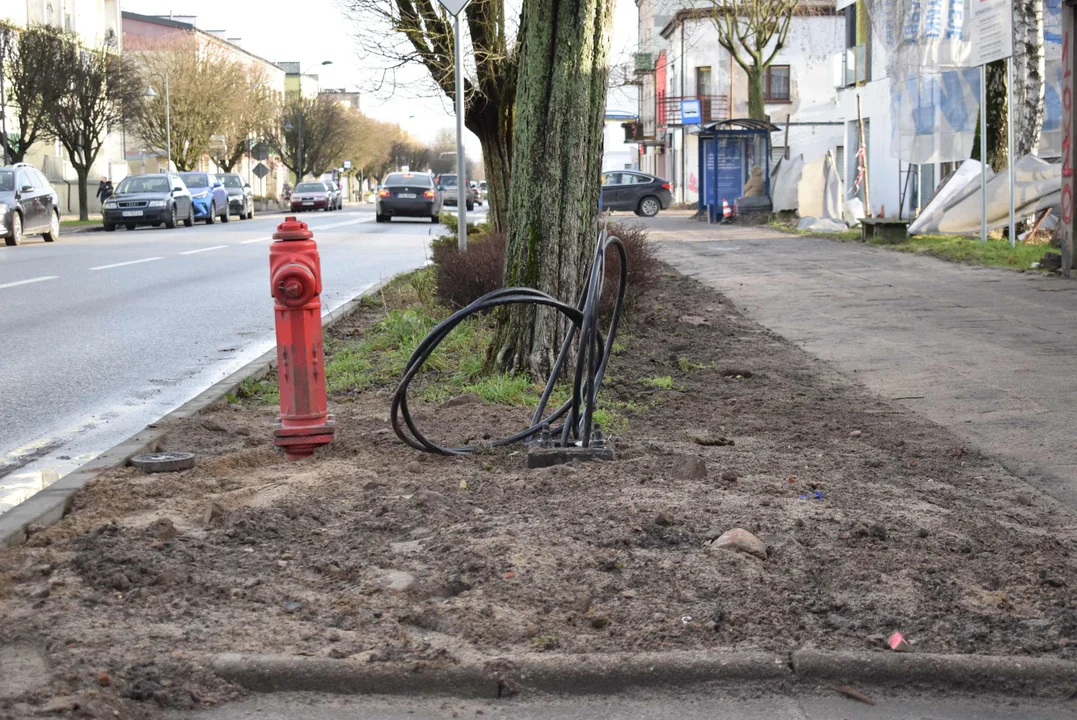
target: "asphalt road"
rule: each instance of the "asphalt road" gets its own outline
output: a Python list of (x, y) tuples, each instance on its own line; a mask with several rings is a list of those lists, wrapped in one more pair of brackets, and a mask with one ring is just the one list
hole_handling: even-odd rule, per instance
[(1073, 720), (1077, 715), (1073, 701), (1013, 699), (1008, 697), (913, 694), (867, 691), (875, 704), (871, 706), (846, 698), (828, 688), (818, 692), (740, 688), (709, 688), (704, 686), (663, 693), (626, 693), (615, 696), (536, 696), (496, 700), (463, 700), (451, 698), (362, 697), (285, 693), (255, 696), (206, 711), (176, 712), (167, 716), (173, 720), (412, 720), (463, 718), (502, 718), (508, 720), (765, 720), (1031, 720)]
[[(269, 238), (283, 215), (269, 215), (252, 220), (169, 230), (152, 228), (66, 235), (49, 245), (34, 236), (18, 247), (0, 246), (0, 419), (0, 513), (50, 482), (138, 431), (273, 346), (273, 318), (268, 275)], [(320, 249), (323, 274), (323, 306), (331, 311), (381, 279), (425, 263), (430, 240), (442, 227), (421, 220), (395, 220), (389, 224), (375, 224), (372, 206), (355, 206), (342, 211), (301, 214), (313, 230)]]

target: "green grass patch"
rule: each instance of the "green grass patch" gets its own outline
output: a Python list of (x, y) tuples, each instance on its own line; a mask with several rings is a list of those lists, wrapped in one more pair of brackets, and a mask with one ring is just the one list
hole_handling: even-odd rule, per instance
[[(985, 243), (977, 237), (951, 235), (919, 235), (910, 237), (903, 243), (894, 243), (872, 240), (868, 244), (896, 251), (927, 255), (950, 261), (1013, 269), (1030, 269), (1033, 264), (1041, 260), (1045, 252), (1051, 250), (1050, 245), (1035, 243), (1017, 243), (1016, 247), (1011, 248), (1007, 239), (988, 239)], [(795, 226), (773, 219), (768, 226), (781, 231), (806, 236), (821, 237), (845, 242), (862, 240), (862, 233), (858, 230), (838, 232), (815, 232), (798, 230)]]
[(674, 388), (674, 385), (672, 377), (667, 375), (668, 376), (653, 376), (640, 379), (641, 383), (650, 387), (669, 390)]
[(274, 405), (279, 404), (279, 389), (274, 377), (255, 380), (250, 377), (242, 381), (235, 391), (226, 395), (227, 402), (234, 404), (250, 400), (258, 404)]

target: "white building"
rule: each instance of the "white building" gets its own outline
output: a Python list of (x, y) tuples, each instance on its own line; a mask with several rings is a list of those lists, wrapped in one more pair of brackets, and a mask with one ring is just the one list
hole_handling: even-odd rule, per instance
[[(122, 52), (121, 13), (119, 0), (0, 0), (0, 18), (20, 27), (36, 24), (50, 25), (76, 33), (85, 46), (96, 47), (106, 44)], [(66, 214), (79, 212), (77, 177), (60, 143), (53, 141), (34, 144), (25, 157), (25, 161), (42, 170), (53, 184), (60, 197), (61, 212)], [(124, 134), (120, 127), (109, 134), (94, 166), (89, 175), (90, 189), (89, 212), (99, 212), (99, 203), (93, 195), (97, 180), (102, 176), (108, 176), (117, 182), (128, 174), (124, 155)], [(10, 109), (4, 114), (9, 134), (13, 131), (14, 115)]]
[(638, 121), (639, 92), (640, 88), (636, 85), (622, 85), (610, 87), (607, 93), (605, 120), (602, 170), (640, 169), (639, 160), (640, 155), (638, 142), (627, 137), (625, 125)]
[[(638, 0), (640, 44), (644, 57), (637, 62), (638, 73), (642, 75), (641, 114), (643, 118), (645, 154), (641, 158), (641, 168), (671, 180), (676, 201), (696, 203), (699, 186), (697, 125), (683, 125), (681, 117), (681, 100), (700, 99), (703, 124), (748, 116), (747, 77), (728, 51), (720, 46), (711, 4), (669, 12), (675, 6), (663, 0)], [(832, 56), (844, 49), (844, 19), (834, 11), (833, 0), (802, 1), (791, 23), (785, 46), (779, 51), (764, 79), (765, 109), (772, 123), (784, 130), (771, 136), (775, 158), (784, 154), (787, 136), (790, 155), (803, 154), (807, 163), (829, 151), (842, 152), (844, 126), (831, 73)], [(655, 29), (663, 18), (667, 20), (656, 36)]]

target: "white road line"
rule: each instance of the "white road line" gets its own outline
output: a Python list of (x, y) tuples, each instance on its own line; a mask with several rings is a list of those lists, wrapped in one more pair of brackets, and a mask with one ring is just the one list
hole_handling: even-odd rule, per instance
[(35, 278), (14, 282), (4, 284), (0, 284), (0, 289), (8, 288), (40, 282), (54, 279), (58, 279), (59, 276), (43, 276), (41, 277)]
[(369, 222), (374, 219), (369, 217), (368, 218), (352, 220), (316, 226), (308, 226), (311, 231), (330, 229), (350, 225), (366, 222)]
[(190, 255), (205, 252), (221, 249), (227, 248), (227, 245), (219, 245), (210, 247), (181, 252), (180, 255)]
[(91, 271), (96, 271), (144, 263), (165, 259), (162, 257), (152, 257), (143, 259), (118, 263), (90, 268)]
[(272, 239), (271, 235), (270, 236), (262, 237), (244, 241), (242, 241), (238, 244), (242, 245), (245, 244), (249, 244), (261, 242)]

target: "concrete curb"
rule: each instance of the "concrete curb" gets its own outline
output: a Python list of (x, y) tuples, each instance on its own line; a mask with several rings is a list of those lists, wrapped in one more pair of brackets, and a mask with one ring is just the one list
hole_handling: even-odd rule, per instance
[(1025, 693), (1034, 691), (1039, 694), (1060, 692), (1070, 696), (1077, 691), (1077, 663), (1059, 659), (1022, 656), (1002, 656), (876, 652), (841, 652), (804, 649), (792, 653), (793, 671), (798, 679), (846, 684), (893, 685), (924, 687), (931, 686), (951, 689), (988, 690), (995, 692)]
[[(74, 494), (105, 469), (125, 466), (134, 455), (156, 451), (161, 440), (168, 432), (166, 424), (195, 415), (235, 390), (245, 380), (263, 378), (274, 368), (276, 363), (275, 348), (216, 383), (153, 424), (161, 427), (147, 427), (73, 471), (0, 516), (0, 548), (16, 546), (26, 541), (26, 528), (31, 525), (49, 526), (58, 522), (71, 510)], [(376, 294), (394, 278), (390, 277), (375, 284), (359, 295), (323, 317), (323, 329), (328, 329), (348, 316), (366, 296)]]
[(218, 676), (255, 692), (309, 692), (448, 695), (458, 697), (500, 697), (522, 691), (569, 694), (611, 694), (634, 688), (680, 686), (708, 682), (776, 680), (792, 678), (786, 659), (765, 653), (703, 653), (673, 652), (632, 655), (594, 654), (563, 656), (526, 656), (518, 658), (500, 658), (446, 667), (434, 667), (419, 663), (356, 663), (345, 660), (299, 656), (222, 654), (213, 657), (209, 665)]
[(421, 663), (362, 663), (304, 656), (221, 654), (210, 657), (208, 664), (219, 677), (256, 692), (313, 692), (417, 695), (432, 694), (459, 697), (500, 697), (520, 692), (551, 694), (614, 694), (633, 689), (656, 689), (705, 683), (798, 681), (814, 684), (866, 687), (899, 686), (903, 689), (928, 688), (1044, 696), (1071, 696), (1077, 686), (1077, 663), (1050, 658), (961, 655), (904, 654), (885, 652), (835, 652), (801, 649), (792, 653), (792, 665), (785, 657), (761, 652), (683, 652), (626, 654), (534, 655), (510, 658), (493, 658), (443, 668)]

